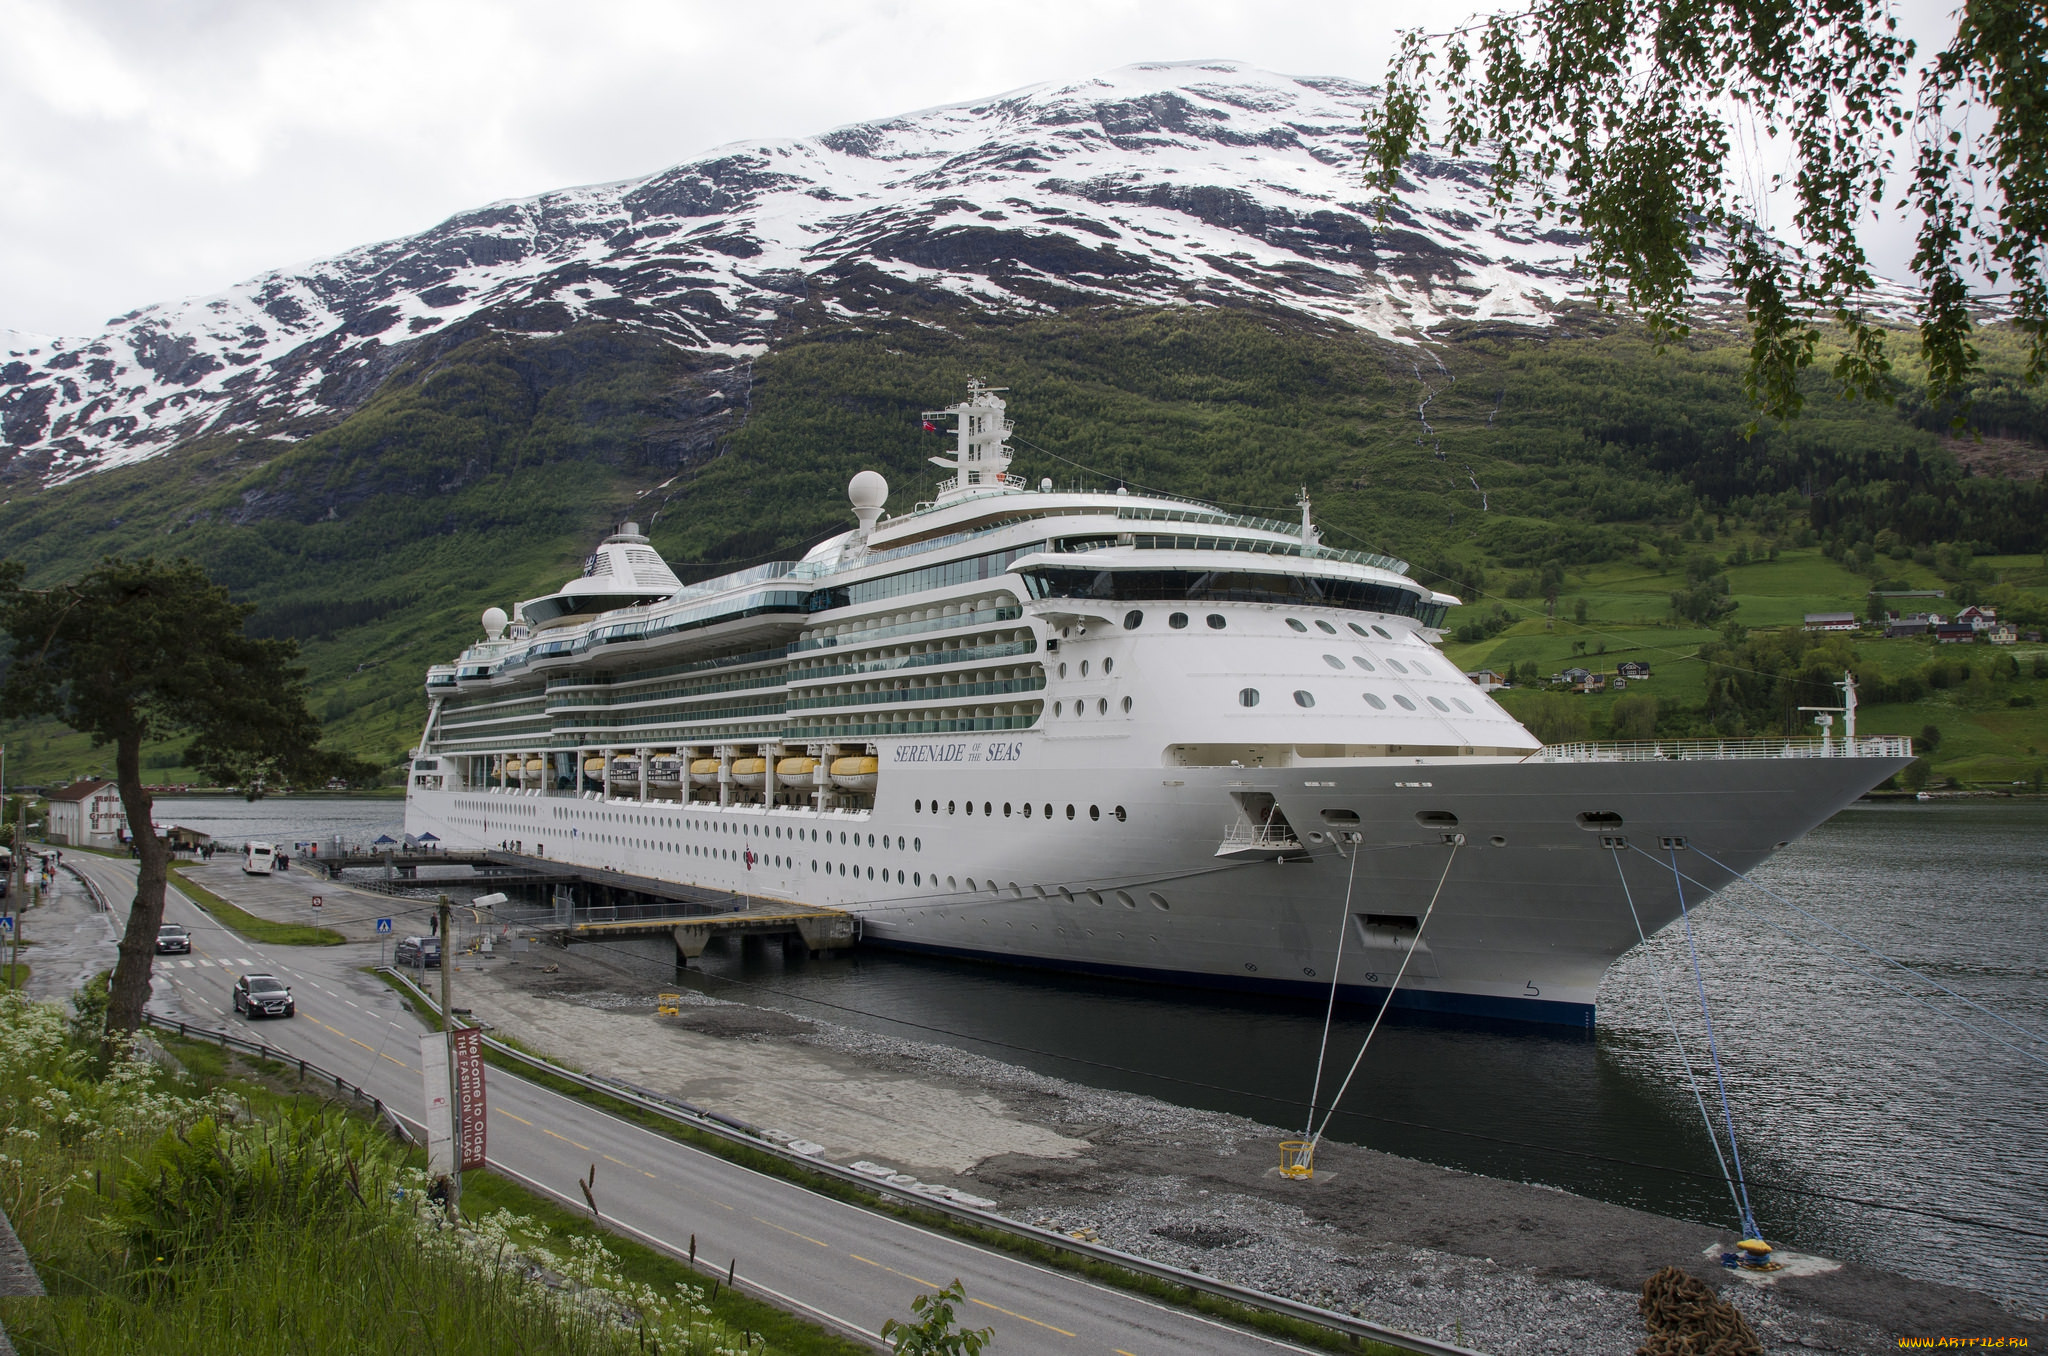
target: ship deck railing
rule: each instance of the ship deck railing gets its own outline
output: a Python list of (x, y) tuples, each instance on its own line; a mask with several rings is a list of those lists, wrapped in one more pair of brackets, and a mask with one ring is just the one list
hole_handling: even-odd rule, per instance
[(1526, 761), (1553, 763), (1595, 763), (1660, 761), (1843, 758), (1913, 758), (1911, 737), (1882, 735), (1847, 738), (1803, 738), (1645, 741), (1600, 743), (1578, 742), (1549, 745), (1530, 755)]
[(1302, 850), (1303, 845), (1290, 827), (1283, 825), (1256, 825), (1240, 820), (1228, 825), (1219, 845), (1219, 852), (1253, 849), (1272, 849), (1293, 852)]

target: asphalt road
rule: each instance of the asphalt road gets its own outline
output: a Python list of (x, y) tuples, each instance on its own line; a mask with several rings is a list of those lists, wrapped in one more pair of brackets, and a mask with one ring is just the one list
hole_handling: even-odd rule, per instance
[[(594, 1197), (604, 1220), (622, 1231), (681, 1255), (695, 1238), (698, 1259), (722, 1272), (733, 1258), (740, 1287), (878, 1345), (884, 1320), (911, 1317), (911, 1299), (958, 1278), (966, 1285), (966, 1323), (996, 1330), (992, 1351), (1152, 1356), (1305, 1350), (835, 1201), (655, 1134), (492, 1067), (488, 1073), (488, 1159), (493, 1169), (580, 1208), (579, 1181), (595, 1168)], [(364, 944), (319, 948), (266, 946), (244, 941), (171, 890), (165, 918), (193, 929), (195, 946), (191, 957), (158, 956), (151, 1009), (164, 1016), (256, 1038), (347, 1077), (416, 1122), (424, 1105), (418, 1043), (423, 1027), (387, 986), (362, 971), (377, 961), (378, 949)], [(251, 1022), (232, 1010), (231, 989), (238, 974), (276, 974), (295, 992), (297, 1018)], [(79, 853), (66, 859), (99, 884), (120, 915), (133, 891), (133, 864)], [(396, 935), (426, 929), (399, 916)]]

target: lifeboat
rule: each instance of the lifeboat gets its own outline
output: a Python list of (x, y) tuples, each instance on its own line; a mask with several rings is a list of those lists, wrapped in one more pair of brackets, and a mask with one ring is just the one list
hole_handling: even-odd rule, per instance
[(535, 757), (525, 760), (522, 780), (528, 784), (537, 786), (542, 783), (545, 771), (545, 760)]
[(819, 760), (810, 756), (794, 755), (781, 758), (776, 765), (777, 780), (786, 785), (795, 783), (814, 784), (816, 771)]
[(683, 774), (682, 763), (677, 758), (657, 757), (651, 761), (649, 773), (649, 784), (656, 787), (673, 788), (681, 785)]
[(834, 785), (843, 789), (861, 791), (873, 791), (877, 785), (878, 759), (873, 756), (843, 756), (835, 759), (831, 764), (830, 775)]
[(766, 759), (760, 757), (734, 758), (732, 765), (733, 780), (738, 784), (749, 789), (761, 789), (765, 788), (767, 764)]
[(719, 760), (715, 758), (698, 758), (689, 763), (689, 779), (693, 785), (709, 787), (718, 785)]
[(588, 775), (594, 777), (601, 777), (604, 770), (604, 760), (600, 757), (590, 757), (584, 761), (584, 772)]
[(640, 761), (634, 757), (616, 757), (612, 760), (611, 775), (614, 784), (625, 782), (637, 783), (640, 775)]

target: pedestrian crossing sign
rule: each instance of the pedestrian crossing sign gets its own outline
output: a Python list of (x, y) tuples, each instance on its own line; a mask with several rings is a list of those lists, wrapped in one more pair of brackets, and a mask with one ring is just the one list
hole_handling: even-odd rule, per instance
[(376, 931), (379, 933), (388, 933), (392, 931), (392, 920), (389, 918), (380, 918), (376, 920)]

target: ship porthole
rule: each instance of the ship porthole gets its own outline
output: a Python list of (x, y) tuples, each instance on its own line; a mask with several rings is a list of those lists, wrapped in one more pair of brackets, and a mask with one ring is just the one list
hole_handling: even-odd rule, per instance
[(1307, 632), (1307, 626), (1297, 618), (1289, 617), (1286, 620), (1288, 626), (1295, 631), (1303, 633)]
[(1400, 694), (1396, 694), (1394, 700), (1402, 709), (1413, 712), (1417, 709), (1412, 701)]
[(1293, 694), (1293, 699), (1297, 705), (1303, 708), (1312, 708), (1315, 704), (1315, 699), (1312, 693), (1305, 690), (1296, 690)]
[(1221, 630), (1225, 628), (1227, 624), (1226, 618), (1221, 614), (1207, 614), (1206, 623), (1211, 629)]
[(1123, 712), (1127, 714), (1131, 712), (1133, 704), (1133, 699), (1127, 695), (1122, 698), (1121, 705)]
[(1346, 623), (1352, 631), (1362, 637), (1367, 636), (1367, 631), (1363, 626), (1356, 622)]
[(1341, 671), (1344, 667), (1343, 661), (1339, 657), (1330, 654), (1326, 654), (1322, 656), (1325, 663), (1333, 669)]
[(1374, 624), (1370, 629), (1384, 639), (1393, 640), (1391, 633), (1381, 626)]
[(1099, 821), (1101, 816), (1099, 806), (1091, 805), (1089, 811), (1091, 821)]
[(1317, 619), (1315, 625), (1327, 634), (1336, 634), (1336, 629), (1328, 620)]
[(1007, 818), (1012, 817), (1012, 803), (1006, 802), (1004, 808), (1004, 816)]
[(1365, 701), (1375, 710), (1386, 710), (1385, 702), (1376, 695), (1366, 691), (1363, 695)]
[(1120, 805), (1115, 807), (1113, 812), (1114, 816), (1118, 822), (1124, 822), (1127, 817), (1126, 811), (1124, 807)]
[(1066, 816), (1069, 821), (1076, 819), (1076, 807), (1072, 804), (1066, 805)]
[(1063, 702), (1057, 701), (1056, 700), (1053, 713), (1056, 718), (1063, 714)]
[(1258, 690), (1254, 688), (1244, 688), (1238, 695), (1240, 706), (1248, 708), (1257, 706), (1260, 700), (1260, 695)]
[(1189, 623), (1188, 614), (1180, 612), (1175, 612), (1169, 616), (1169, 626), (1174, 629), (1185, 629)]
[(1507, 846), (1507, 840), (1504, 836), (1496, 835), (1488, 840), (1493, 847), (1500, 848)]
[(1428, 700), (1430, 704), (1441, 712), (1448, 713), (1449, 708), (1441, 698), (1434, 696), (1430, 696)]
[(1097, 702), (1098, 714), (1106, 715), (1108, 710), (1108, 703), (1106, 698), (1099, 698)]
[(1124, 629), (1134, 630), (1141, 626), (1145, 615), (1140, 609), (1127, 612), (1123, 620)]

